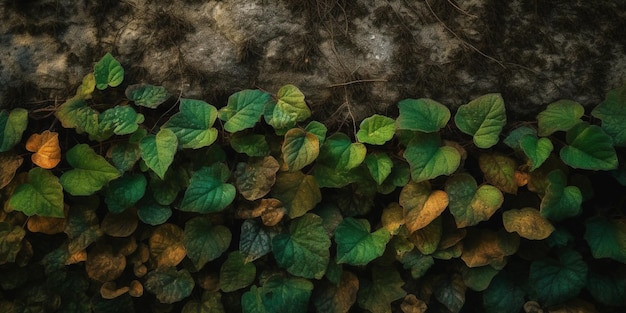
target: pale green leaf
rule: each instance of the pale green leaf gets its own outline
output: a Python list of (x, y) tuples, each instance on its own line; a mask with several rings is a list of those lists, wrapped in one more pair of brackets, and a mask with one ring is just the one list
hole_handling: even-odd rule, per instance
[(125, 93), (126, 97), (136, 105), (154, 109), (167, 100), (171, 96), (164, 87), (160, 86), (156, 86), (148, 84), (135, 84), (127, 87)]
[(265, 92), (258, 90), (243, 90), (233, 94), (229, 97), (227, 105), (218, 111), (218, 115), (221, 120), (225, 122), (224, 129), (230, 133), (234, 133), (248, 128), (252, 128), (259, 120), (267, 103), (271, 100), (271, 95)]
[(398, 105), (400, 113), (396, 122), (398, 130), (399, 129), (418, 131), (428, 133), (435, 132), (446, 126), (451, 116), (451, 114), (448, 108), (440, 103), (430, 99), (422, 98), (420, 99), (406, 99), (399, 102)]
[(568, 165), (574, 168), (578, 168), (592, 170), (612, 170), (618, 168), (618, 161), (616, 152), (613, 146), (613, 139), (608, 135), (598, 126), (585, 123), (580, 123), (568, 130), (566, 140), (568, 145), (562, 148), (560, 152), (561, 159)]
[(172, 163), (178, 146), (178, 140), (173, 131), (167, 128), (163, 128), (155, 135), (148, 135), (141, 139), (140, 143), (141, 157), (149, 168), (153, 170), (159, 177), (163, 179), (168, 169)]
[(230, 171), (224, 163), (216, 163), (209, 167), (203, 167), (192, 175), (189, 186), (185, 192), (180, 208), (182, 211), (203, 213), (218, 212), (224, 209), (234, 200), (236, 193), (235, 187), (231, 184), (226, 183), (230, 175)]
[(408, 162), (410, 166), (412, 179), (417, 182), (433, 179), (441, 175), (449, 175), (455, 172), (460, 164), (461, 156), (457, 149), (449, 146), (441, 146), (441, 142), (437, 134), (419, 134), (409, 142), (404, 153), (404, 157)]
[(196, 269), (201, 269), (208, 262), (218, 258), (227, 250), (230, 245), (232, 236), (230, 231), (226, 226), (220, 225), (213, 225), (207, 217), (195, 217), (185, 223), (183, 243), (187, 252), (187, 256), (191, 259)]
[(185, 99), (180, 99), (179, 112), (173, 115), (162, 127), (171, 129), (178, 139), (178, 143), (184, 148), (189, 148), (196, 149), (211, 145), (217, 139), (218, 133), (217, 129), (212, 127), (217, 117), (217, 109), (213, 106), (201, 100)]
[(363, 120), (359, 126), (359, 130), (356, 135), (358, 140), (361, 142), (376, 145), (381, 145), (392, 139), (395, 133), (395, 121), (391, 118), (376, 114)]
[(331, 242), (319, 216), (312, 214), (305, 214), (291, 222), (288, 233), (280, 234), (275, 236), (272, 241), (272, 247), (275, 258), (278, 265), (284, 268), (290, 273), (296, 276), (307, 278), (321, 279), (324, 275), (330, 256), (329, 250)]
[(123, 80), (124, 76), (124, 70), (120, 63), (108, 52), (94, 65), (94, 75), (96, 86), (99, 90), (104, 90), (109, 86), (114, 87), (119, 86)]
[(299, 128), (293, 128), (286, 132), (284, 136), (284, 141), (281, 150), (283, 159), (287, 165), (289, 171), (297, 171), (312, 163), (319, 156), (319, 140), (317, 136)]
[(156, 295), (157, 300), (162, 303), (171, 304), (182, 300), (190, 296), (195, 285), (194, 279), (188, 271), (184, 269), (177, 271), (175, 267), (170, 267), (166, 268), (159, 268), (147, 274), (145, 278), (145, 285), (146, 290)]
[(386, 229), (381, 228), (370, 234), (370, 225), (368, 221), (363, 219), (355, 219), (347, 216), (337, 227), (335, 233), (335, 240), (337, 244), (337, 264), (346, 263), (352, 265), (365, 265), (376, 258), (382, 256), (387, 243), (390, 239), (390, 234)]
[(587, 265), (579, 253), (573, 250), (562, 250), (559, 255), (559, 260), (555, 260), (550, 258), (546, 258), (531, 262), (529, 277), (529, 281), (530, 285), (536, 293), (537, 300), (544, 305), (552, 305), (562, 303), (571, 298), (575, 298), (586, 284), (588, 270)]
[(463, 132), (469, 135), (473, 136), (474, 143), (477, 147), (486, 149), (492, 147), (498, 142), (500, 133), (506, 123), (506, 117), (504, 101), (500, 94), (487, 94), (475, 99), (464, 105), (460, 106), (455, 116), (455, 122), (458, 128)]
[(557, 131), (567, 131), (582, 120), (579, 119), (584, 115), (584, 107), (580, 104), (574, 101), (568, 100), (560, 100), (548, 105), (546, 109), (538, 114), (537, 118), (538, 124), (538, 136), (548, 136)]
[(9, 112), (5, 110), (0, 110), (0, 152), (4, 152), (9, 150), (19, 142), (21, 141), (22, 135), (26, 129), (28, 124), (28, 112), (26, 109), (18, 108)]
[(277, 131), (292, 128), (299, 122), (303, 121), (310, 117), (311, 112), (304, 99), (304, 95), (296, 86), (288, 84), (280, 88), (277, 94), (277, 103), (269, 103), (265, 110), (265, 121)]
[(121, 176), (120, 172), (86, 144), (79, 144), (70, 149), (66, 155), (67, 162), (74, 169), (64, 172), (60, 178), (60, 182), (64, 190), (70, 194), (76, 196), (81, 196), (90, 195), (100, 190), (110, 181)]

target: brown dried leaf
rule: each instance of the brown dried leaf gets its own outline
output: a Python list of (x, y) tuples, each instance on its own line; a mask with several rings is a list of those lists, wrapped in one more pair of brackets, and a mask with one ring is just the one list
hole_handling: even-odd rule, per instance
[(66, 259), (65, 265), (77, 264), (78, 263), (83, 262), (87, 260), (87, 253), (85, 250), (81, 250), (70, 255), (67, 260)]
[(98, 245), (88, 252), (85, 268), (87, 273), (90, 278), (101, 282), (106, 282), (116, 280), (122, 273), (126, 266), (126, 259), (123, 255), (114, 253), (112, 247), (108, 245)]
[(469, 231), (467, 236), (463, 242), (463, 251), (461, 258), (469, 268), (488, 265), (492, 265), (498, 268), (505, 261), (505, 257), (513, 254), (517, 251), (520, 241), (518, 234), (510, 234), (503, 230), (496, 232), (484, 229), (474, 229)]
[(8, 185), (14, 177), (17, 170), (23, 162), (23, 158), (10, 151), (0, 153), (0, 189), (1, 189)]
[(238, 191), (245, 199), (253, 201), (261, 198), (269, 193), (276, 180), (276, 174), (280, 167), (277, 160), (270, 156), (262, 158), (257, 158), (247, 163), (238, 163), (235, 173), (236, 180), (235, 184)]
[(131, 281), (129, 286), (129, 290), (128, 292), (131, 297), (140, 297), (143, 295), (143, 291), (144, 289), (142, 284), (137, 280), (132, 280), (134, 281)]
[(418, 299), (415, 295), (411, 294), (407, 294), (409, 295), (406, 295), (403, 301), (400, 306), (403, 313), (425, 313), (428, 307), (426, 303), (422, 300)]
[(37, 215), (33, 215), (28, 219), (27, 226), (28, 230), (32, 232), (38, 232), (50, 235), (61, 233), (65, 230), (67, 218), (44, 217)]
[(118, 297), (119, 296), (124, 294), (129, 291), (129, 287), (125, 286), (118, 289), (116, 286), (116, 283), (111, 281), (112, 282), (106, 282), (101, 286), (100, 291), (101, 296), (105, 299), (113, 299)]
[(32, 134), (26, 143), (26, 149), (29, 151), (34, 153), (31, 157), (32, 162), (42, 168), (49, 169), (56, 167), (61, 160), (61, 151), (58, 138), (58, 133), (45, 130), (42, 134)]
[(186, 250), (183, 243), (184, 233), (182, 229), (176, 225), (168, 223), (157, 226), (149, 240), (150, 252), (151, 257), (156, 264), (156, 267), (175, 267), (183, 260), (186, 255)]
[(107, 213), (102, 222), (101, 227), (105, 234), (114, 237), (127, 237), (133, 234), (136, 229), (138, 225), (138, 217), (135, 209), (128, 209), (123, 212), (119, 214)]

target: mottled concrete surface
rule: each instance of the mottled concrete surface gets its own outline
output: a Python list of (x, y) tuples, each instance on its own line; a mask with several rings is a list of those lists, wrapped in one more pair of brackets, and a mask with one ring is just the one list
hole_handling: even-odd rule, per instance
[(259, 88), (273, 92), (286, 83), (296, 84), (304, 91), (317, 118), (333, 126), (354, 119), (358, 121), (374, 113), (395, 113), (397, 101), (406, 98), (429, 97), (455, 108), (482, 94), (501, 91), (509, 111), (519, 119), (530, 118), (548, 103), (563, 98), (576, 100), (586, 106), (593, 106), (602, 100), (607, 90), (620, 86), (626, 77), (626, 1), (428, 0), (226, 0), (222, 1), (174, 0), (71, 1), (67, 0), (2, 0), (0, 10), (0, 107), (48, 105), (69, 97), (84, 76), (104, 53), (111, 51), (127, 70), (126, 83), (144, 82), (163, 85), (174, 93), (205, 100), (219, 107), (232, 92), (247, 88)]

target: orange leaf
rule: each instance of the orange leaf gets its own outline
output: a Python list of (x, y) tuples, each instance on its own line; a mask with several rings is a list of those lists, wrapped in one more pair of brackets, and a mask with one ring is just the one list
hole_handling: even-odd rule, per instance
[(49, 131), (45, 131), (40, 134), (34, 134), (27, 140), (26, 147), (27, 150), (34, 153), (31, 157), (32, 162), (38, 166), (45, 169), (51, 169), (58, 165), (61, 160), (61, 151), (58, 139), (58, 133)]

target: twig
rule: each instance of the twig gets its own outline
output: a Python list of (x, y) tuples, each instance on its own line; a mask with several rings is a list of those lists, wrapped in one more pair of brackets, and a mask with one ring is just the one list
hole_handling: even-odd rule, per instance
[(347, 82), (332, 84), (327, 86), (327, 88), (339, 87), (346, 86), (354, 84), (362, 83), (377, 82), (387, 82), (387, 80), (385, 79), (363, 79), (359, 80), (355, 80)]

